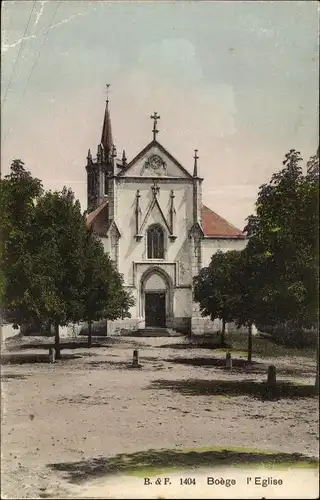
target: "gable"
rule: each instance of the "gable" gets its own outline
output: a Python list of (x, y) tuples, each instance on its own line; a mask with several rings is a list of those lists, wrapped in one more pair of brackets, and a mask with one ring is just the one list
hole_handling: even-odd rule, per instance
[(119, 176), (132, 177), (166, 177), (183, 178), (187, 179), (192, 178), (191, 174), (159, 143), (156, 141), (152, 141), (131, 161), (123, 171), (118, 174)]
[(143, 230), (148, 226), (155, 223), (159, 223), (165, 227), (171, 235), (171, 231), (167, 221), (160, 206), (157, 198), (155, 197), (150, 204), (142, 223), (141, 226), (139, 233), (142, 234)]

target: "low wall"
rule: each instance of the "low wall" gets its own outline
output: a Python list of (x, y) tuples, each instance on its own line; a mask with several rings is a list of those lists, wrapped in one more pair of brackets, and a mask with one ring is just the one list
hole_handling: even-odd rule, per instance
[(15, 330), (11, 324), (5, 324), (1, 326), (0, 327), (0, 333), (1, 343), (10, 338), (12, 338), (20, 335), (20, 328), (16, 329)]
[(192, 317), (191, 324), (192, 334), (195, 335), (200, 335), (207, 334), (211, 333), (214, 334), (221, 330), (222, 326), (222, 324), (221, 320), (217, 319), (216, 318), (213, 322), (210, 318), (198, 316), (194, 316), (196, 317)]
[[(208, 317), (196, 316), (192, 318), (191, 325), (193, 335), (214, 334), (222, 330), (222, 320), (218, 319), (212, 320)], [(248, 327), (242, 327), (238, 328), (234, 323), (226, 323), (226, 333), (240, 333), (240, 334), (248, 332)], [(254, 324), (252, 327), (252, 334), (255, 335), (259, 332), (258, 331)]]

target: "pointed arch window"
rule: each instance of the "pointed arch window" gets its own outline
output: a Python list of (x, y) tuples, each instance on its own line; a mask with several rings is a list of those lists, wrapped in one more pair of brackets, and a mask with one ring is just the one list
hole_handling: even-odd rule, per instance
[(148, 259), (164, 259), (164, 232), (161, 226), (157, 224), (149, 226), (147, 233), (147, 255)]

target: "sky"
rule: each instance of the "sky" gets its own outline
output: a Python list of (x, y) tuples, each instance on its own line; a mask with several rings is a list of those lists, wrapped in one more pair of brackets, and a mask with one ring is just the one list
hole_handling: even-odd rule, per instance
[(46, 189), (61, 190), (65, 184), (71, 187), (86, 210), (86, 158), (89, 147), (94, 154), (100, 141), (106, 95), (106, 83), (110, 84), (109, 99), (114, 140), (119, 154), (125, 149), (129, 161), (152, 140), (152, 121), (149, 116), (156, 110), (160, 115), (158, 141), (192, 173), (194, 149), (198, 149), (199, 176), (203, 177), (203, 203), (243, 230), (246, 217), (253, 212), (259, 186), (270, 180), (272, 174), (282, 168), (283, 156), (292, 148), (299, 150), (305, 161), (316, 152), (319, 141), (318, 117), (319, 63), (318, 36), (319, 13), (317, 3), (312, 1), (242, 2), (178, 1), (158, 2), (2, 1), (1, 142), (1, 163), (2, 175), (8, 174), (12, 159), (21, 158), (30, 172), (42, 180)]

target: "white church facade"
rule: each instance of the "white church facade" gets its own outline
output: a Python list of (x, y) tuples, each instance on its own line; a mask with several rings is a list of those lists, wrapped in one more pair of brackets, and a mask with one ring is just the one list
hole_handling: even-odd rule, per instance
[(209, 264), (212, 254), (217, 251), (240, 250), (246, 246), (245, 235), (202, 203), (202, 188), (203, 180), (198, 174), (198, 158), (196, 149), (192, 174), (157, 141), (157, 124), (160, 117), (155, 113), (153, 117), (153, 140), (134, 158), (128, 163), (125, 153), (118, 160), (112, 136), (109, 105), (107, 100), (104, 119), (101, 142), (98, 146), (96, 158), (92, 157), (90, 150), (86, 161), (88, 206), (87, 224), (99, 235), (105, 248), (115, 263), (119, 272), (123, 275), (125, 288), (132, 293), (135, 303), (130, 311), (131, 317), (108, 323), (108, 335), (118, 331), (130, 331), (150, 329), (170, 329), (180, 332), (198, 333), (219, 328), (218, 324), (201, 317), (197, 306), (193, 301), (193, 279), (201, 268)]

